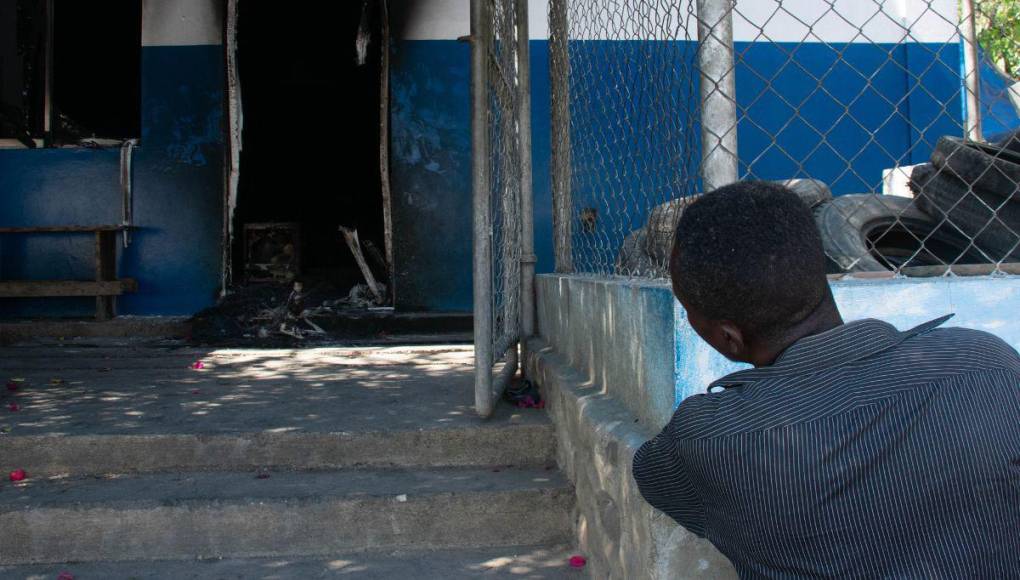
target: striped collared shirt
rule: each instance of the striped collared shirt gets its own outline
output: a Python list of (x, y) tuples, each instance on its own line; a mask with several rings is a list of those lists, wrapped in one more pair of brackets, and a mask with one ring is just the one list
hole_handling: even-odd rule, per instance
[(710, 385), (709, 393), (684, 400), (663, 432), (640, 448), (634, 459), (634, 477), (645, 500), (696, 534), (707, 538), (731, 560), (742, 577), (799, 578), (826, 576), (873, 578), (1020, 578), (1020, 355), (1002, 340), (988, 333), (958, 328), (935, 329), (947, 316), (904, 333), (877, 319), (857, 321), (795, 342), (773, 365), (734, 373)]

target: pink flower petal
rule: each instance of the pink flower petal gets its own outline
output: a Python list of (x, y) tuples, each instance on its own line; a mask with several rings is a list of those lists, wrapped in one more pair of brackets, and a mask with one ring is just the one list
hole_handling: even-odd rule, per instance
[(9, 473), (9, 479), (13, 482), (17, 482), (25, 480), (27, 477), (27, 473), (22, 469), (18, 469)]
[(205, 368), (204, 362), (200, 360), (195, 362), (190, 366), (191, 369), (196, 370), (200, 370)]
[(8, 404), (8, 409), (13, 412), (17, 412), (20, 411), (20, 407), (17, 403), (13, 403), (13, 402)]
[(57, 580), (74, 580), (75, 576), (71, 573), (66, 571), (61, 571), (58, 575), (56, 579)]
[(575, 555), (569, 558), (569, 565), (573, 568), (581, 568), (585, 567), (586, 563), (586, 558), (580, 555)]
[(6, 382), (6, 387), (8, 391), (15, 391), (19, 389), (19, 386), (17, 382), (11, 381)]

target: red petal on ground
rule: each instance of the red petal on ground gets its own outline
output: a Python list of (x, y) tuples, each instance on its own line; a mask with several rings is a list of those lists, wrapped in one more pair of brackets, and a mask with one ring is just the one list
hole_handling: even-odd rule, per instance
[(25, 480), (27, 477), (27, 473), (22, 469), (18, 469), (9, 473), (9, 479), (13, 482), (17, 482)]
[(569, 560), (569, 565), (573, 568), (583, 568), (586, 564), (586, 558), (582, 556), (578, 555), (573, 555)]

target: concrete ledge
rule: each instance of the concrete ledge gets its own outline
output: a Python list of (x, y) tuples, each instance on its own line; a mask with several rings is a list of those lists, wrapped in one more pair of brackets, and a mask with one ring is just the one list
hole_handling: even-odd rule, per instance
[(250, 473), (181, 473), (100, 479), (30, 480), (0, 494), (0, 525), (5, 531), (0, 566), (39, 563), (189, 558), (233, 558), (322, 555), (378, 549), (445, 549), (564, 543), (569, 539), (573, 492), (560, 475), (546, 470), (436, 469), (432, 470), (360, 470), (313, 472), (274, 472), (269, 479), (258, 479)]
[(420, 580), (446, 580), (477, 577), (540, 580), (579, 580), (580, 575), (565, 564), (573, 551), (571, 545), (555, 546), (504, 546), (493, 548), (418, 551), (414, 550), (333, 553), (327, 556), (236, 559), (197, 559), (59, 564), (39, 564), (19, 566), (0, 566), (0, 577), (9, 580), (37, 580), (57, 578), (61, 571), (72, 571), (76, 578), (97, 579), (194, 580), (257, 579), (319, 579), (360, 578), (364, 580), (383, 580), (397, 578)]
[(482, 427), (391, 430), (372, 432), (300, 433), (259, 432), (230, 434), (56, 435), (28, 436), (4, 436), (0, 467), (12, 469), (19, 467), (36, 476), (120, 474), (190, 470), (251, 470), (268, 467), (282, 469), (332, 469), (356, 467), (397, 467), (542, 466), (551, 464), (554, 459), (554, 443), (551, 426), (546, 424), (486, 425)]
[[(567, 356), (556, 352), (543, 339), (533, 339), (529, 344), (526, 366), (529, 375), (540, 384), (547, 399), (547, 409), (555, 424), (559, 465), (576, 488), (578, 517), (576, 532), (580, 551), (588, 557), (588, 568), (593, 578), (661, 579), (670, 578), (735, 578), (736, 574), (728, 560), (709, 543), (696, 537), (644, 502), (630, 473), (634, 453), (654, 432), (641, 424), (635, 413), (610, 394), (602, 384), (575, 370)], [(662, 321), (663, 326), (672, 326), (670, 318)]]
[(545, 275), (536, 278), (538, 333), (557, 349), (568, 364), (583, 374), (585, 380), (602, 385), (644, 424), (661, 426), (668, 421), (674, 407), (674, 362), (673, 299), (667, 284), (658, 282), (597, 278), (586, 276)]
[(186, 338), (190, 333), (190, 325), (186, 317), (132, 317), (120, 317), (107, 321), (71, 320), (31, 320), (0, 323), (0, 346), (18, 342), (42, 338), (130, 338), (134, 337), (155, 338)]

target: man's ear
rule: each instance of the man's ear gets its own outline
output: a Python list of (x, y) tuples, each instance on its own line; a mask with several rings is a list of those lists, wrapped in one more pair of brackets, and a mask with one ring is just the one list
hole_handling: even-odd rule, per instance
[(724, 350), (723, 354), (732, 360), (742, 361), (747, 358), (748, 348), (742, 331), (734, 324), (728, 321), (719, 322), (718, 329), (719, 341)]

